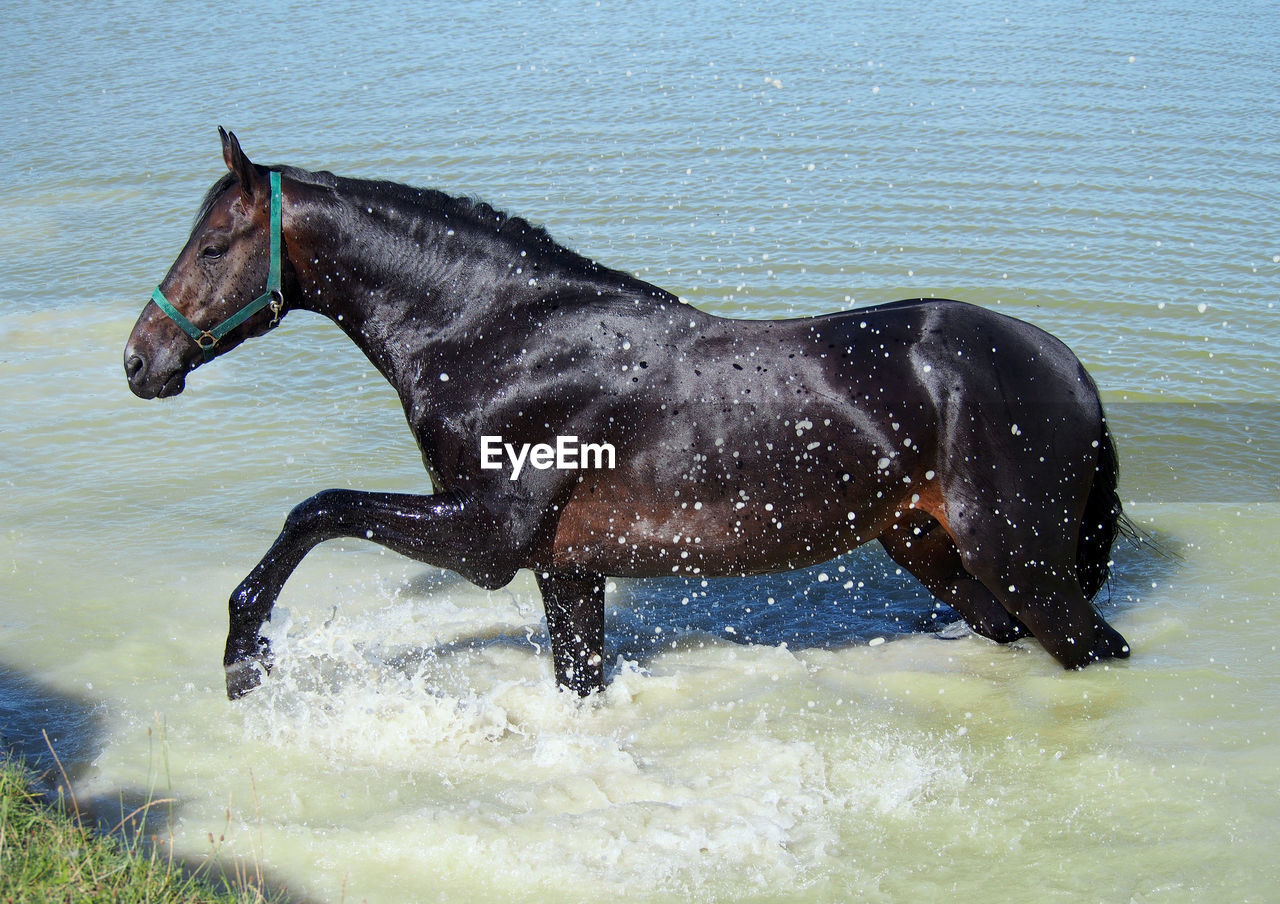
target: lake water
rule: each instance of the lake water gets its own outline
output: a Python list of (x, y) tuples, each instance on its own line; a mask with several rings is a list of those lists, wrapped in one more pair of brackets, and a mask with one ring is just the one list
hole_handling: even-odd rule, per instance
[[(3, 4), (0, 140), (0, 738), (45, 763), (47, 731), (82, 802), (112, 825), (149, 793), (168, 798), (146, 827), (194, 863), (210, 856), (313, 901), (953, 901), (1267, 901), (1280, 881), (1280, 771), (1277, 574), (1280, 483), (1280, 20), (1272, 3), (1006, 4), (935, 4), (259, 4)], [(1037, 645), (937, 639), (928, 628), (945, 616), (875, 550), (766, 582), (615, 584), (609, 598), (610, 690), (582, 705), (554, 691), (537, 593), (528, 574), (492, 594), (357, 542), (319, 548), (288, 585), (272, 625), (280, 667), (258, 694), (228, 704), (220, 665), (228, 594), (267, 547), (292, 504), (327, 486), (426, 492), (429, 486), (393, 394), (335, 328), (305, 314), (193, 375), (181, 399), (147, 404), (129, 395), (119, 361), (132, 321), (182, 245), (202, 192), (221, 173), (215, 126), (233, 127), (254, 159), (441, 187), (543, 222), (562, 243), (724, 314), (774, 318), (928, 294), (962, 298), (1032, 320), (1069, 342), (1097, 378), (1116, 425), (1128, 510), (1170, 553), (1120, 546), (1106, 611), (1136, 650), (1129, 662), (1064, 674)]]

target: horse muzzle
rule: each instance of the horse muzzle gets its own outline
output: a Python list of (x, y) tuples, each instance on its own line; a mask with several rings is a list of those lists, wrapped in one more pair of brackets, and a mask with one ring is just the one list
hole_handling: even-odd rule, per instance
[(138, 398), (145, 399), (166, 398), (178, 395), (184, 390), (187, 368), (179, 366), (175, 369), (164, 369), (156, 368), (146, 355), (127, 346), (124, 358), (124, 368), (130, 389)]

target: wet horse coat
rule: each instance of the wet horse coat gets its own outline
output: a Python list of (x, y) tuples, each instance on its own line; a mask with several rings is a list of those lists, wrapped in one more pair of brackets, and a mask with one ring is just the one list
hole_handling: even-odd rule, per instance
[[(404, 186), (279, 167), (281, 304), (252, 314), (204, 351), (154, 301), (144, 308), (124, 351), (129, 387), (142, 398), (177, 395), (190, 371), (301, 308), (328, 316), (357, 344), (398, 393), (436, 491), (431, 496), (326, 490), (295, 507), (272, 547), (231, 596), (225, 664), (231, 697), (256, 687), (270, 654), (260, 630), (285, 582), (310, 548), (335, 537), (362, 537), (490, 588), (502, 587), (522, 568), (532, 568), (543, 596), (557, 681), (583, 695), (603, 685), (604, 576), (731, 575), (780, 571), (822, 562), (873, 539), (981, 634), (1003, 642), (1032, 634), (1065, 668), (1128, 654), (1128, 647), (1089, 602), (1107, 578), (1109, 553), (1121, 517), (1114, 451), (1095, 386), (1075, 356), (1059, 340), (1029, 324), (961, 302), (922, 299), (804, 319), (758, 321), (717, 318), (640, 279), (599, 265), (559, 246), (542, 230), (481, 204)], [(233, 135), (222, 134), (228, 174), (211, 189), (185, 248), (159, 287), (163, 297), (200, 331), (236, 315), (269, 282), (270, 171), (249, 161)], [(588, 470), (484, 468), (481, 447), (484, 435), (520, 446), (571, 437), (616, 449), (615, 467)]]

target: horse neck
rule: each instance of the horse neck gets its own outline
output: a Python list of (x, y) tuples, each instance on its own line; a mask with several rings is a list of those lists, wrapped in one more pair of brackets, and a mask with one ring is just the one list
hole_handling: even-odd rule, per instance
[(527, 243), (503, 234), (486, 224), (457, 217), (457, 213), (425, 206), (420, 212), (378, 207), (376, 200), (321, 190), (300, 205), (293, 218), (292, 239), (298, 253), (291, 256), (301, 291), (299, 306), (330, 318), (347, 334), (407, 402), (425, 361), (434, 356), (465, 357), (480, 336), (503, 324), (532, 323), (540, 309), (572, 299), (625, 292), (674, 302), (674, 297), (629, 275), (601, 268), (534, 235)]
[(336, 323), (395, 387), (400, 388), (408, 377), (405, 367), (431, 343), (444, 342), (479, 305), (467, 303), (484, 282), (496, 286), (499, 267), (493, 258), (459, 250), (456, 231), (428, 215), (410, 221), (398, 215), (382, 216), (371, 205), (328, 196), (320, 203), (309, 204), (296, 218), (291, 242), (299, 253), (292, 255), (300, 289), (299, 307), (321, 314)]

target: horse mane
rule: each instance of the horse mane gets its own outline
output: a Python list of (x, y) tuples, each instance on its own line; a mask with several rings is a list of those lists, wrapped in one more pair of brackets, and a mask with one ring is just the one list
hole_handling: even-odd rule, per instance
[(201, 224), (210, 213), (215, 202), (230, 186), (236, 182), (236, 177), (232, 172), (226, 172), (209, 189), (202, 200), (193, 221), (192, 227), (193, 231)]
[[(650, 294), (669, 294), (631, 274), (606, 267), (558, 243), (544, 227), (496, 209), (488, 203), (472, 197), (450, 195), (437, 189), (421, 188), (386, 180), (373, 180), (338, 176), (326, 171), (311, 171), (290, 166), (274, 165), (266, 168), (276, 171), (299, 183), (330, 189), (336, 193), (365, 205), (375, 203), (381, 208), (393, 210), (411, 219), (433, 214), (446, 220), (455, 228), (460, 227), (516, 244), (542, 261), (572, 274), (622, 283)], [(229, 171), (210, 187), (201, 203), (195, 219), (196, 226), (208, 215), (218, 197), (236, 183), (236, 176)]]

